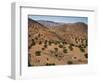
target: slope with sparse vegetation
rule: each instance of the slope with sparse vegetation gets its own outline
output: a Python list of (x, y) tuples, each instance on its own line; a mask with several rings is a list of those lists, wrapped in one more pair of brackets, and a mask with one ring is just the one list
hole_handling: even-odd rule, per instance
[[(37, 21), (31, 20), (33, 19), (28, 19), (28, 66), (49, 66), (56, 65), (77, 64), (84, 64), (88, 63), (88, 55), (87, 48), (88, 44), (87, 35), (87, 25), (83, 23), (67, 24), (60, 25), (62, 24), (60, 24), (49, 28), (49, 26), (46, 27), (46, 26)], [(48, 23), (47, 25), (49, 25)], [(51, 24), (50, 26), (52, 26)]]

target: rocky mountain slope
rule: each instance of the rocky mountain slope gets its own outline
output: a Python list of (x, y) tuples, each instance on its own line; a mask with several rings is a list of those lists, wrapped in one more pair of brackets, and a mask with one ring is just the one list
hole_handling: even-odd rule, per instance
[(63, 23), (63, 24), (50, 21), (36, 21), (29, 18), (28, 19), (28, 59), (29, 57), (28, 65), (31, 66), (40, 66), (51, 65), (55, 65), (72, 64), (86, 64), (88, 61), (88, 54), (87, 50), (88, 42), (87, 44), (88, 39), (87, 34), (88, 28), (87, 24), (81, 23), (82, 22), (73, 23), (69, 23), (67, 24)]

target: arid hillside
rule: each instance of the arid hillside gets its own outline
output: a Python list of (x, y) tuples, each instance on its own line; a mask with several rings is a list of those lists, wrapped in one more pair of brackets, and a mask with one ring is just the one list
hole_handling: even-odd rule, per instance
[(36, 21), (29, 18), (28, 19), (28, 66), (41, 66), (56, 65), (77, 64), (87, 64), (88, 62), (88, 49), (87, 51), (88, 43), (88, 39), (87, 34), (88, 28), (87, 24), (79, 22), (75, 23), (67, 23), (69, 24), (63, 23), (58, 23), (51, 21)]

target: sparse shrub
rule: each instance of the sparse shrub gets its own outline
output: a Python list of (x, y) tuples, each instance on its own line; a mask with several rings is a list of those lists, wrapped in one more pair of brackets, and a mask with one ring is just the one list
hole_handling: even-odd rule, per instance
[(33, 38), (32, 41), (33, 42), (35, 42)]
[(75, 40), (76, 42), (78, 38), (75, 38)]
[(60, 41), (57, 41), (57, 44), (60, 44)]
[(53, 42), (55, 43), (56, 46), (57, 44), (57, 42)]
[(56, 57), (59, 55), (55, 54)]
[(37, 36), (36, 38), (35, 36), (35, 40), (38, 40)]
[(78, 43), (77, 39), (75, 42), (78, 44)]
[(80, 42), (83, 43), (83, 40), (81, 38)]
[(85, 47), (84, 44), (81, 44), (81, 47), (84, 48)]
[(65, 45), (63, 48), (66, 49)]
[(47, 42), (50, 44), (48, 45), (51, 45), (51, 41)]
[(81, 47), (80, 46), (80, 51), (83, 52), (85, 52), (85, 50)]
[(73, 59), (77, 59), (77, 57), (73, 57)]
[(69, 44), (72, 46), (74, 46), (74, 44)]
[(54, 48), (55, 51), (58, 51), (58, 48)]
[(63, 44), (62, 46), (60, 43), (59, 48), (63, 48)]
[(47, 66), (55, 65), (55, 63), (46, 63)]
[(31, 54), (28, 54), (28, 66), (32, 66), (30, 62)]
[(64, 42), (64, 44), (67, 44), (67, 42)]
[(70, 44), (69, 48), (72, 52), (73, 49), (72, 44), (71, 46)]
[(68, 61), (67, 64), (73, 64), (73, 62), (72, 61)]
[(63, 45), (68, 43), (64, 41), (62, 43)]
[(45, 43), (44, 48), (47, 48), (47, 45)]
[(47, 42), (49, 41), (45, 40), (45, 44), (47, 44)]
[(40, 37), (40, 34), (38, 34), (38, 37)]
[(88, 41), (86, 39), (86, 46), (88, 46)]
[(28, 36), (29, 37), (31, 37), (30, 33)]
[(42, 50), (45, 50), (45, 48), (42, 48)]
[(80, 45), (77, 47), (81, 48), (83, 46)]
[(35, 46), (36, 43), (32, 41), (31, 45), (28, 46), (28, 50), (29, 49), (33, 46)]
[(34, 46), (36, 44), (33, 38), (32, 40), (32, 46)]
[(62, 43), (63, 46), (65, 43), (64, 41), (60, 43)]
[(84, 45), (84, 49), (85, 48), (88, 46)]
[(42, 43), (40, 40), (39, 44), (41, 45)]
[(41, 51), (37, 51), (35, 52), (36, 56), (41, 56)]
[(67, 53), (67, 49), (63, 49), (63, 52), (66, 53)]
[(84, 54), (85, 58), (88, 58), (88, 54), (86, 54), (88, 53)]

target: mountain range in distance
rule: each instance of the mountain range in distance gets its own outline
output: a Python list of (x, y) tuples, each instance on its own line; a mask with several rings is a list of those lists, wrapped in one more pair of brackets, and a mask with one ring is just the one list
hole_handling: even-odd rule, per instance
[[(45, 20), (35, 20), (38, 22), (41, 24), (42, 24), (47, 27), (52, 27), (59, 26), (67, 24), (69, 24), (69, 25), (73, 23), (67, 23), (61, 22), (57, 22)], [(82, 22), (77, 22), (73, 24), (82, 25), (88, 25)]]

